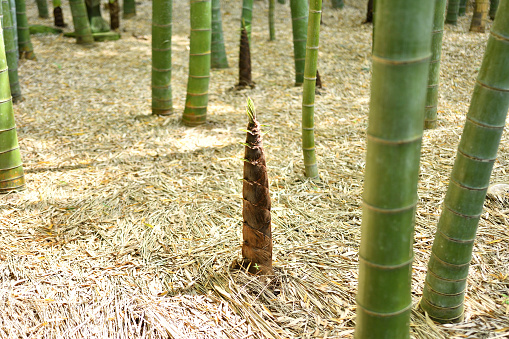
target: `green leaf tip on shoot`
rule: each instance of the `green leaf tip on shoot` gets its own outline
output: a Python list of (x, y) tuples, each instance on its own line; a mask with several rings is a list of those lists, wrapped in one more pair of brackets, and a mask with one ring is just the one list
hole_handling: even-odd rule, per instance
[(246, 112), (249, 118), (249, 122), (253, 124), (256, 118), (256, 113), (254, 104), (250, 97), (247, 100), (247, 105)]

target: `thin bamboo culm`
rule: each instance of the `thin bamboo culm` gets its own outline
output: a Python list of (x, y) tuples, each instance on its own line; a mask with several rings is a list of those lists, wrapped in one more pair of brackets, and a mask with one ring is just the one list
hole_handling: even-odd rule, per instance
[(470, 27), (470, 31), (484, 33), (487, 19), (489, 3), (489, 0), (475, 0), (474, 11)]
[(459, 3), (458, 17), (459, 16), (465, 16), (466, 14), (466, 12), (467, 0), (460, 0)]
[(241, 23), (241, 29), (245, 28), (247, 33), (250, 46), (251, 46), (251, 26), (252, 20), (253, 4), (253, 0), (243, 0), (242, 2)]
[(228, 68), (228, 63), (224, 41), (224, 37), (223, 33), (220, 0), (212, 0), (212, 19), (211, 23), (212, 27), (211, 44), (211, 68), (219, 69)]
[(268, 18), (269, 24), (269, 39), (270, 41), (274, 41), (276, 39), (275, 30), (275, 0), (269, 0), (269, 14)]
[(367, 150), (364, 183), (358, 286), (355, 335), (356, 339), (373, 338), (410, 338), (410, 313), (412, 308), (411, 281), (413, 254), (412, 250), (420, 156), (427, 82), (431, 54), (430, 49), (434, 7), (434, 1), (376, 0), (375, 34), (372, 64), (371, 98), (367, 136)]
[(13, 102), (19, 102), (22, 98), (21, 90), (19, 81), (18, 72), (18, 56), (16, 53), (16, 47), (14, 39), (14, 33), (16, 30), (12, 22), (9, 0), (1, 0), (2, 7), (3, 21), (3, 32), (5, 47), (5, 51), (8, 68), (10, 88), (12, 98)]
[(305, 172), (306, 177), (313, 178), (318, 178), (319, 176), (316, 160), (314, 133), (314, 120), (315, 92), (319, 43), (320, 21), (322, 10), (322, 0), (310, 0), (309, 7), (305, 63), (303, 82), (302, 117), (302, 143), (304, 160)]
[(18, 44), (19, 58), (24, 59), (32, 60), (36, 60), (36, 58), (31, 41), (30, 36), (29, 28), (26, 13), (26, 7), (25, 0), (16, 0), (16, 16), (18, 39)]
[(173, 109), (172, 102), (172, 89), (171, 85), (172, 71), (172, 52), (171, 48), (172, 42), (172, 6), (173, 0), (153, 0), (152, 11), (152, 75), (151, 81), (152, 99), (152, 113), (159, 115), (166, 115), (171, 113)]
[(14, 118), (12, 100), (9, 84), (9, 77), (2, 30), (0, 26), (0, 194), (23, 189), (25, 185), (24, 173), (22, 164)]
[(445, 23), (450, 24), (456, 25), (457, 23), (458, 16), (460, 3), (460, 0), (449, 0), (448, 3), (446, 15)]
[(499, 0), (490, 0), (490, 4), (489, 15), (490, 19), (494, 20), (495, 18), (499, 3)]
[[(460, 321), (463, 317), (465, 289), (474, 241), (493, 167), (504, 128), (509, 106), (509, 53), (509, 19), (499, 15), (494, 22), (474, 89), (470, 106), (461, 138), (436, 233), (428, 266), (423, 296), (420, 305), (432, 319), (443, 323)], [(501, 13), (509, 13), (509, 0), (501, 0), (500, 5)]]
[(39, 18), (48, 18), (49, 16), (49, 11), (48, 7), (47, 0), (36, 0), (36, 6), (37, 4)]
[(124, 0), (123, 3), (123, 17), (124, 19), (128, 19), (133, 17), (136, 16), (136, 4), (135, 0)]
[(438, 96), (440, 72), (441, 53), (444, 27), (444, 19), (446, 4), (446, 0), (435, 0), (435, 10), (432, 37), (432, 44), (431, 49), (432, 55), (430, 65), (428, 80), (428, 84), (424, 122), (424, 129), (434, 129), (437, 125), (437, 116)]
[(306, 39), (308, 27), (308, 0), (290, 0), (292, 23), (294, 53), (295, 75), (295, 85), (299, 86), (303, 84), (304, 71), (306, 51)]
[(77, 44), (93, 44), (94, 40), (91, 29), (85, 4), (84, 0), (69, 0), (71, 9)]
[(206, 122), (206, 118), (208, 102), (208, 92), (210, 76), (211, 44), (211, 0), (191, 0), (190, 18), (191, 22), (190, 47), (189, 68), (186, 102), (183, 117), (183, 123), (188, 126), (195, 126), (200, 125)]

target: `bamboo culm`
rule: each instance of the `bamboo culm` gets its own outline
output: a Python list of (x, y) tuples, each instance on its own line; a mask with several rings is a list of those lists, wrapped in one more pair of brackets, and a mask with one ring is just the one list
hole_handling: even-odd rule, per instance
[(460, 0), (459, 5), (458, 16), (465, 16), (466, 14), (466, 10), (467, 0)]
[(12, 100), (9, 83), (9, 77), (2, 30), (0, 26), (0, 194), (23, 189), (25, 185), (25, 180), (17, 136), (14, 118)]
[(434, 129), (437, 125), (437, 117), (438, 95), (440, 72), (440, 68), (442, 44), (444, 27), (444, 19), (446, 4), (446, 0), (435, 0), (435, 9), (431, 50), (432, 54), (429, 71), (427, 92), (425, 113), (424, 122), (424, 129)]
[(212, 0), (212, 19), (211, 23), (212, 27), (211, 46), (211, 68), (219, 69), (228, 68), (228, 62), (226, 54), (222, 25), (222, 18), (221, 13), (220, 0)]
[(69, 0), (72, 14), (74, 27), (76, 36), (76, 44), (91, 44), (94, 42), (85, 4), (84, 0)]
[(15, 43), (14, 38), (15, 27), (13, 26), (10, 8), (8, 0), (2, 0), (1, 3), (2, 3), (3, 25), (3, 32), (5, 47), (5, 51), (8, 68), (9, 80), (11, 93), (13, 102), (17, 102), (21, 101), (22, 97), (18, 75), (18, 57), (16, 53), (16, 47)]
[(413, 252), (412, 248), (417, 196), (417, 187), (427, 82), (431, 55), (430, 50), (434, 8), (434, 1), (376, 0), (375, 43), (372, 60), (371, 98), (367, 136), (367, 150), (364, 180), (363, 205), (359, 259), (359, 280), (357, 299), (355, 337), (359, 339), (370, 338), (410, 338), (410, 313), (412, 308), (411, 283)]
[(152, 76), (151, 80), (152, 98), (152, 113), (159, 115), (166, 115), (171, 113), (173, 109), (172, 102), (172, 89), (171, 85), (172, 71), (172, 52), (171, 48), (172, 42), (172, 4), (173, 0), (153, 0), (152, 15)]
[(206, 118), (208, 102), (208, 92), (210, 76), (211, 50), (211, 0), (191, 0), (191, 13), (190, 17), (191, 21), (190, 47), (189, 68), (189, 72), (186, 101), (183, 117), (183, 123), (188, 126), (196, 126), (206, 122)]
[(135, 0), (124, 0), (123, 3), (123, 17), (124, 19), (128, 19), (133, 17), (136, 16), (136, 5)]
[(308, 27), (308, 0), (290, 0), (292, 23), (294, 53), (295, 75), (295, 85), (298, 86), (303, 85), (306, 50), (306, 39)]
[(251, 28), (252, 20), (253, 4), (253, 0), (243, 0), (242, 2), (241, 23), (241, 29), (245, 28), (248, 36), (250, 47), (251, 45)]
[(306, 177), (313, 178), (318, 178), (319, 175), (316, 160), (314, 133), (314, 118), (315, 96), (315, 89), (316, 83), (320, 25), (320, 21), (322, 9), (322, 0), (310, 0), (309, 7), (306, 48), (305, 64), (303, 80), (302, 118), (302, 143), (304, 160), (305, 172)]
[(49, 18), (49, 11), (48, 7), (47, 0), (36, 0), (36, 6), (37, 4), (39, 18)]
[(488, 11), (489, 0), (475, 0), (474, 11), (471, 22), (470, 31), (484, 33), (487, 19)]
[(16, 0), (16, 16), (18, 39), (18, 44), (19, 58), (24, 59), (32, 60), (36, 60), (36, 58), (31, 41), (26, 13), (26, 7), (25, 0)]
[(459, 13), (460, 0), (449, 0), (448, 3), (446, 15), (445, 23), (455, 25), (457, 24), (458, 13)]
[(490, 4), (489, 15), (490, 19), (494, 20), (495, 18), (499, 3), (499, 0), (490, 0)]
[[(493, 167), (504, 128), (509, 106), (509, 64), (509, 21), (507, 17), (497, 16), (493, 25), (475, 87), (461, 138), (433, 244), (422, 299), (420, 305), (433, 320), (444, 323), (461, 321), (463, 317), (465, 289), (474, 241)], [(500, 0), (500, 13), (509, 13), (509, 0)]]
[(269, 24), (269, 39), (270, 41), (274, 41), (276, 39), (275, 30), (275, 0), (269, 0), (269, 14), (268, 18)]

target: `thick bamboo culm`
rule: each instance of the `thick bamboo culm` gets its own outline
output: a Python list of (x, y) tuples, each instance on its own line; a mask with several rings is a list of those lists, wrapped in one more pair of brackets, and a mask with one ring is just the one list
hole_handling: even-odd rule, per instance
[(295, 75), (295, 85), (297, 86), (302, 85), (303, 81), (306, 51), (306, 40), (308, 25), (308, 0), (290, 0), (292, 23), (294, 53)]
[[(501, 137), (504, 129), (509, 107), (509, 66), (509, 21), (506, 17), (500, 16), (495, 19), (490, 35), (472, 97), (471, 103), (461, 138), (436, 233), (428, 268), (421, 306), (432, 319), (443, 323), (461, 321), (463, 315), (465, 290), (472, 250), (477, 228)], [(499, 10), (503, 13), (509, 13), (509, 0), (501, 0)]]
[(22, 97), (18, 74), (18, 58), (17, 51), (14, 39), (14, 33), (16, 30), (12, 22), (9, 0), (1, 0), (2, 5), (3, 23), (3, 31), (5, 47), (5, 51), (8, 68), (9, 79), (11, 95), (14, 103), (20, 101)]
[(424, 122), (424, 129), (434, 129), (437, 125), (437, 116), (438, 96), (440, 72), (441, 53), (444, 27), (444, 19), (446, 4), (446, 0), (435, 0), (435, 10), (432, 37), (432, 44), (431, 49), (432, 55), (430, 65), (428, 80), (428, 84)]
[(490, 0), (490, 4), (489, 15), (490, 19), (494, 20), (495, 18), (499, 3), (499, 0)]
[(75, 28), (76, 42), (78, 44), (92, 44), (94, 41), (92, 34), (87, 12), (84, 0), (70, 0), (70, 4), (73, 20), (74, 30)]
[(445, 23), (450, 24), (456, 25), (457, 23), (458, 16), (460, 4), (460, 0), (449, 0), (448, 3), (446, 15)]
[(136, 4), (135, 0), (124, 0), (123, 3), (123, 17), (124, 19), (128, 19), (133, 17), (136, 16)]
[(252, 45), (251, 36), (251, 26), (252, 20), (253, 4), (253, 0), (243, 0), (242, 2), (241, 23), (241, 29), (245, 27), (248, 37), (250, 46)]
[(32, 60), (36, 60), (36, 58), (31, 41), (27, 18), (26, 13), (26, 7), (25, 0), (16, 0), (16, 16), (18, 39), (18, 44), (19, 58), (24, 59)]
[(16, 51), (16, 55), (19, 60), (19, 54), (18, 37), (17, 24), (16, 5), (16, 0), (9, 0), (10, 9), (11, 13), (12, 22), (14, 29), (14, 40)]
[(371, 98), (367, 136), (367, 150), (364, 180), (363, 205), (359, 259), (359, 280), (357, 298), (355, 337), (359, 339), (370, 338), (410, 338), (410, 313), (412, 308), (411, 281), (413, 253), (412, 249), (420, 155), (428, 74), (431, 55), (430, 51), (434, 10), (434, 1), (376, 0), (375, 34), (372, 64)]
[(470, 28), (470, 31), (484, 33), (485, 31), (486, 24), (488, 12), (489, 0), (475, 0), (474, 10)]
[(212, 19), (211, 24), (212, 28), (211, 43), (211, 68), (220, 69), (229, 67), (225, 48), (223, 31), (222, 26), (222, 20), (221, 11), (220, 0), (212, 0)]
[(171, 48), (172, 42), (172, 4), (173, 0), (153, 0), (152, 15), (152, 76), (151, 80), (152, 100), (152, 114), (163, 115), (169, 114), (173, 111), (172, 100), (172, 89), (171, 85), (172, 73), (172, 52)]
[(191, 22), (189, 70), (186, 101), (183, 117), (183, 124), (190, 126), (196, 126), (205, 123), (208, 103), (208, 92), (210, 76), (211, 44), (211, 0), (191, 0), (190, 18)]
[(14, 118), (11, 93), (10, 91), (8, 69), (3, 37), (3, 31), (0, 27), (0, 193), (5, 193), (22, 189), (24, 188), (25, 182), (24, 174), (18, 142)]
[(305, 172), (306, 177), (313, 178), (319, 178), (318, 170), (316, 160), (314, 133), (314, 119), (315, 93), (317, 66), (319, 43), (320, 21), (322, 10), (322, 0), (310, 0), (309, 7), (309, 15), (307, 31), (306, 53), (303, 83), (302, 116), (302, 143), (304, 160)]

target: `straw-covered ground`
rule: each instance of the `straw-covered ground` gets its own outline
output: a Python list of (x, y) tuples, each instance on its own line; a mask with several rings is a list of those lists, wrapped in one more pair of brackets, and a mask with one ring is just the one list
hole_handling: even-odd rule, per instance
[[(301, 87), (294, 87), (293, 56), (289, 6), (277, 5), (277, 41), (268, 42), (267, 2), (255, 1), (252, 50), (254, 90), (232, 91), (237, 79), (240, 1), (223, 0), (223, 19), (230, 69), (212, 71), (208, 122), (203, 127), (187, 128), (180, 124), (186, 94), (189, 26), (188, 1), (174, 1), (173, 72), (174, 114), (165, 118), (150, 115), (151, 35), (151, 1), (138, 2), (138, 17), (121, 23), (122, 39), (85, 48), (62, 36), (32, 36), (37, 61), (23, 61), (19, 70), (25, 100), (14, 108), (27, 183), (25, 191), (0, 197), (0, 338), (351, 338), (354, 333), (363, 176), (370, 79), (371, 25), (363, 25), (366, 1), (347, 0), (344, 10), (331, 10), (329, 1), (325, 1), (319, 68), (325, 87), (317, 97), (316, 136), (321, 184), (304, 179), (300, 140)], [(440, 94), (438, 129), (424, 132), (415, 238), (415, 256), (412, 293), (416, 306), (421, 296), (428, 257), (454, 157), (488, 35), (468, 33), (470, 17), (462, 17), (457, 27), (446, 27)], [(476, 241), (466, 296), (465, 322), (452, 325), (435, 325), (415, 308), (410, 328), (415, 338), (509, 338), (509, 198), (502, 196), (488, 198)], [(246, 273), (229, 271), (229, 265), (241, 254), (241, 187), (244, 129), (247, 122), (245, 106), (247, 96), (254, 100), (262, 124), (268, 124), (265, 141), (271, 189), (275, 270), (278, 290), (271, 290)], [(505, 133), (492, 177), (493, 183), (509, 182), (509, 139)], [(29, 22), (51, 25), (52, 19), (38, 20), (34, 3), (28, 2)], [(65, 1), (64, 16), (72, 31), (70, 11)]]

